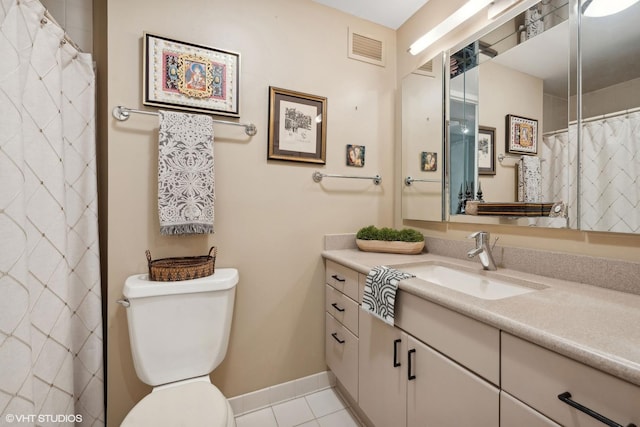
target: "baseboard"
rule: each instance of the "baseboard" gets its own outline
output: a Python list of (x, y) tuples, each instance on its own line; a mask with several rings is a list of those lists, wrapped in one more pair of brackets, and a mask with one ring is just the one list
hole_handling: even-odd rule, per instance
[(300, 397), (328, 388), (335, 386), (336, 381), (335, 376), (331, 371), (325, 371), (319, 373), (252, 392), (234, 397), (228, 399), (234, 412), (234, 416), (237, 416), (289, 400)]

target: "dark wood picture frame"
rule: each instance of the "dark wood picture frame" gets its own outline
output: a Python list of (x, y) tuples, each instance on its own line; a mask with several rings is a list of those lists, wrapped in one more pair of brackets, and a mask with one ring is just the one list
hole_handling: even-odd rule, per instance
[(496, 144), (495, 137), (497, 128), (484, 126), (479, 126), (478, 131), (478, 147), (477, 145), (478, 171), (478, 175), (496, 175)]
[(268, 160), (282, 160), (321, 164), (326, 164), (327, 98), (280, 88), (270, 87), (269, 106)]

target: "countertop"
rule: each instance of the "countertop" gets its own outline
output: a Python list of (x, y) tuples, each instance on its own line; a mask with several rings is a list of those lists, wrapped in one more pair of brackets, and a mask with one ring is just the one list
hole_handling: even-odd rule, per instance
[(484, 272), (478, 261), (473, 262), (426, 253), (415, 255), (406, 255), (366, 252), (355, 249), (324, 250), (321, 256), (364, 274), (377, 265), (395, 266), (404, 264), (433, 261), (475, 270), (482, 274), (506, 277), (541, 284), (547, 287), (530, 293), (497, 300), (484, 300), (415, 278), (401, 280), (399, 289), (433, 302), (598, 369), (634, 384), (640, 386), (640, 295), (633, 294), (500, 268), (495, 272)]

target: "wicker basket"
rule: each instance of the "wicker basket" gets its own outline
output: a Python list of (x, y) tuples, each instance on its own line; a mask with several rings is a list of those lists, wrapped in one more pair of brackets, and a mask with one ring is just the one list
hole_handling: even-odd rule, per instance
[(152, 281), (177, 281), (195, 279), (208, 276), (214, 274), (216, 254), (217, 252), (215, 245), (209, 249), (209, 254), (204, 256), (167, 258), (152, 260), (150, 250), (145, 251), (148, 262), (149, 276)]

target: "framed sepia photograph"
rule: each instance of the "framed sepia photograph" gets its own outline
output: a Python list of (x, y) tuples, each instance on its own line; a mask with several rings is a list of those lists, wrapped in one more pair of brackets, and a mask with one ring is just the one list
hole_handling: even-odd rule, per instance
[(495, 161), (496, 157), (496, 152), (495, 135), (496, 129), (492, 127), (479, 126), (478, 135), (477, 157), (478, 161), (478, 175), (495, 175), (496, 173)]
[(323, 97), (274, 87), (270, 87), (269, 106), (268, 160), (285, 160), (321, 164), (325, 164), (326, 158), (327, 97)]
[(145, 32), (144, 41), (143, 104), (149, 106), (185, 110), (226, 116), (239, 117), (240, 54), (150, 34)]
[(365, 161), (365, 146), (348, 144), (346, 147), (346, 154), (347, 152), (346, 161), (346, 165), (356, 167), (364, 167)]
[(421, 171), (425, 171), (432, 172), (437, 171), (437, 152), (421, 152)]
[(526, 118), (513, 115), (506, 115), (506, 149), (508, 153), (525, 154), (537, 154), (538, 129), (538, 121), (533, 119)]

